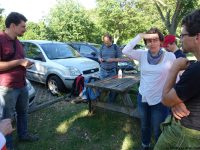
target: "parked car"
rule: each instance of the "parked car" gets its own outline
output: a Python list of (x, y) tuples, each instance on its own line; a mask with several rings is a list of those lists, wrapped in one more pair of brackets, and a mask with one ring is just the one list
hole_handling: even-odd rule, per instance
[(137, 73), (137, 67), (135, 63), (133, 62), (135, 61), (130, 61), (132, 60), (128, 61), (118, 62), (118, 71), (120, 69), (125, 73), (129, 74), (133, 74)]
[[(78, 51), (81, 55), (82, 56), (89, 58), (98, 62), (99, 62), (98, 59), (100, 50), (102, 46), (103, 45), (98, 44), (83, 42), (69, 42), (68, 44)], [(132, 61), (126, 61), (122, 62), (118, 62), (117, 70), (122, 69), (123, 72), (128, 73), (135, 73), (136, 71), (135, 63)], [(121, 50), (121, 47), (120, 48)]]
[(90, 59), (94, 60), (98, 62), (99, 51), (101, 47), (101, 46), (102, 45), (93, 43), (81, 42), (69, 42), (66, 44), (69, 44), (71, 46), (80, 53), (81, 56), (86, 57)]
[(27, 78), (26, 81), (28, 89), (29, 103), (29, 107), (34, 103), (34, 99), (36, 94), (36, 92), (34, 88), (31, 84), (29, 80)]
[(35, 63), (31, 67), (27, 69), (27, 77), (30, 81), (31, 80), (45, 84), (46, 84), (48, 88), (53, 95), (57, 95), (61, 92), (66, 91), (66, 89), (71, 89), (72, 85), (73, 82), (76, 77), (81, 74), (86, 77), (87, 76), (98, 76), (99, 74), (99, 64), (96, 62), (87, 58), (82, 57), (81, 58), (79, 53), (70, 46), (65, 43), (41, 40), (29, 40), (25, 41), (20, 41), (23, 43), (25, 51), (26, 58), (29, 59)]
[[(98, 59), (100, 50), (102, 46), (103, 45), (98, 44), (83, 42), (68, 42), (68, 44), (78, 51), (81, 55), (82, 56), (89, 58), (98, 62), (99, 62)], [(122, 62), (118, 62), (118, 69), (122, 69), (123, 72), (128, 73), (136, 73), (136, 66), (134, 62), (132, 61), (126, 61)], [(123, 57), (125, 57), (124, 55)], [(120, 48), (121, 50), (121, 47)]]

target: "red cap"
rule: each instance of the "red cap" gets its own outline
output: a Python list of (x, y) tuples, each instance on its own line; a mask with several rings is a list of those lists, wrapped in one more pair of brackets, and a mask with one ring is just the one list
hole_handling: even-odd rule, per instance
[(165, 35), (164, 44), (163, 42), (163, 47), (166, 48), (169, 43), (174, 43), (176, 41), (176, 37), (173, 35), (167, 35), (166, 37)]

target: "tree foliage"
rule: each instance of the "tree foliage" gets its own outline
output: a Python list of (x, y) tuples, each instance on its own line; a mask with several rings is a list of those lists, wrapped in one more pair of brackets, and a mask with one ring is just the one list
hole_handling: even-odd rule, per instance
[(176, 32), (176, 30), (182, 18), (187, 14), (193, 10), (198, 6), (198, 0), (153, 0), (158, 12), (160, 15), (161, 19), (169, 33), (171, 34), (175, 34)]
[(94, 37), (93, 32), (95, 31), (95, 27), (93, 22), (91, 21), (90, 20), (83, 7), (82, 7), (76, 2), (72, 0), (60, 0), (56, 6), (55, 4), (55, 7), (51, 9), (50, 15), (48, 17), (47, 21), (49, 28), (52, 32), (53, 34), (55, 34), (50, 36), (54, 38), (54, 40), (63, 41), (94, 41)]
[(97, 0), (97, 11), (99, 19), (99, 22), (104, 32), (108, 32), (114, 35), (114, 42), (117, 43), (118, 39), (121, 41), (129, 36), (128, 34), (133, 34), (132, 32), (134, 27), (133, 26), (134, 23), (137, 24), (136, 18), (135, 20), (136, 12), (134, 8), (133, 3), (132, 1), (120, 0)]
[[(73, 0), (58, 0), (56, 5), (51, 9), (49, 15), (42, 20), (38, 23), (28, 22), (27, 25), (27, 31), (22, 39), (43, 39), (61, 41), (84, 41), (91, 42), (100, 43), (102, 35), (107, 32), (111, 33), (114, 37), (115, 43), (120, 44), (124, 44), (126, 43), (137, 34), (146, 31), (152, 27), (157, 27), (165, 34), (171, 33), (172, 34), (177, 34), (179, 26), (181, 20), (187, 13), (200, 6), (200, 0), (132, 0), (96, 0), (97, 4), (97, 8), (90, 10), (85, 10), (77, 1)], [(4, 24), (6, 18), (2, 16), (4, 9), (0, 7), (0, 30), (6, 29)]]
[(145, 0), (97, 0), (98, 7), (97, 10), (100, 22), (101, 25), (105, 32), (109, 32), (113, 35), (114, 35), (116, 41), (119, 38), (118, 44), (128, 42), (126, 41), (133, 37), (137, 34), (141, 32), (144, 32), (150, 28), (156, 26), (162, 29), (164, 29), (164, 28), (160, 19), (159, 21), (159, 16), (152, 4), (153, 3), (149, 3)]
[(5, 28), (5, 24), (4, 21), (5, 23), (5, 18), (2, 16), (4, 9), (2, 8), (0, 8), (0, 30), (4, 30)]
[(41, 21), (41, 22), (38, 23), (30, 22), (27, 23), (27, 32), (25, 32), (24, 37), (23, 35), (22, 39), (31, 40), (43, 40), (48, 39), (47, 27), (46, 27), (45, 23)]

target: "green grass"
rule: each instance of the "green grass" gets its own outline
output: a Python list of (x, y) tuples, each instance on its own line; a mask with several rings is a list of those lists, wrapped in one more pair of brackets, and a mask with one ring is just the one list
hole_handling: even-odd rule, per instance
[(97, 108), (94, 115), (88, 115), (88, 106), (85, 104), (71, 104), (64, 101), (56, 104), (52, 106), (39, 111), (34, 113), (29, 116), (29, 128), (31, 132), (36, 133), (40, 136), (40, 140), (38, 142), (30, 143), (25, 143), (15, 142), (17, 150), (138, 150), (140, 143), (140, 129), (139, 120), (135, 119), (123, 114), (105, 110)]

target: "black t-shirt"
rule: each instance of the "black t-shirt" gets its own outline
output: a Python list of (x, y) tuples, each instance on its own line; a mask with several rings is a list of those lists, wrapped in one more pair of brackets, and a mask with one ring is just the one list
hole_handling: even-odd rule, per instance
[(179, 82), (174, 87), (176, 92), (178, 96), (185, 104), (187, 108), (190, 112), (190, 115), (181, 119), (181, 124), (186, 127), (192, 129), (199, 130), (200, 132), (200, 62), (198, 61), (194, 62), (191, 62), (190, 66), (186, 69), (180, 78)]

